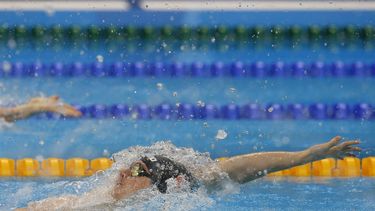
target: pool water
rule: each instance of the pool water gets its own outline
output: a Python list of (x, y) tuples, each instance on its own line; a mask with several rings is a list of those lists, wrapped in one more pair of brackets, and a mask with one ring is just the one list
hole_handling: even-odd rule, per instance
[[(216, 158), (254, 152), (279, 150), (296, 151), (329, 140), (332, 136), (340, 135), (347, 139), (360, 139), (363, 150), (359, 157), (375, 156), (375, 122), (373, 116), (369, 119), (302, 119), (256, 120), (242, 119), (230, 120), (224, 119), (162, 120), (158, 119), (140, 120), (130, 116), (123, 119), (103, 118), (59, 119), (33, 118), (12, 124), (0, 123), (0, 156), (15, 159), (28, 157), (40, 159), (51, 157), (67, 158), (78, 157), (89, 159), (103, 156), (108, 158), (114, 153), (135, 145), (149, 146), (159, 140), (169, 140), (178, 147), (190, 147), (201, 152), (209, 152), (212, 158)], [(163, 103), (176, 104), (184, 103), (197, 104), (206, 103), (218, 105), (256, 103), (264, 105), (275, 103), (286, 105), (293, 103), (309, 105), (316, 103), (332, 104), (345, 103), (352, 105), (359, 103), (375, 104), (375, 79), (373, 75), (361, 77), (267, 77), (263, 78), (249, 77), (183, 77), (179, 78), (163, 77), (124, 77), (120, 78), (83, 76), (77, 77), (0, 77), (0, 104), (5, 105), (22, 103), (35, 96), (58, 94), (65, 102), (86, 106), (97, 104), (109, 105), (123, 103), (130, 105), (145, 104), (153, 106)], [(200, 61), (208, 64), (218, 61), (229, 63), (236, 61), (250, 62), (261, 61), (268, 63), (280, 61), (287, 63), (302, 61), (308, 64), (320, 60), (328, 64), (340, 60), (348, 64), (357, 61), (372, 64), (374, 60), (375, 44), (373, 40), (364, 46), (328, 45), (321, 43), (317, 46), (303, 45), (293, 49), (285, 45), (276, 47), (269, 43), (260, 46), (248, 45), (240, 47), (228, 42), (223, 46), (213, 43), (205, 43), (201, 46), (189, 42), (188, 49), (182, 50), (180, 43), (129, 43), (125, 45), (74, 46), (66, 45), (51, 47), (49, 43), (42, 43), (39, 47), (28, 44), (15, 46), (9, 41), (0, 47), (1, 69), (13, 62), (29, 63), (39, 61), (47, 65), (58, 61), (67, 64), (74, 62), (92, 63), (103, 57), (105, 63), (120, 61), (125, 62), (183, 62), (190, 63)], [(268, 210), (375, 210), (375, 180), (371, 178), (275, 178), (260, 179), (250, 183), (241, 185), (230, 183), (226, 188), (214, 192), (184, 193), (157, 195), (144, 201), (139, 199), (113, 209), (120, 210)], [(32, 12), (0, 12), (0, 18), (10, 25), (32, 26), (36, 23), (47, 26), (58, 23), (63, 26), (95, 24), (99, 26), (107, 24), (145, 26), (151, 24), (157, 26), (167, 25), (178, 26), (185, 24), (189, 26), (205, 25), (214, 27), (221, 24), (231, 26), (241, 24), (247, 26), (260, 25), (276, 25), (288, 26), (296, 24), (301, 26), (335, 24), (339, 26), (353, 25), (358, 26), (373, 25), (375, 20), (372, 12), (325, 12), (313, 11), (308, 16), (299, 12), (252, 12), (252, 19), (247, 12), (154, 12), (130, 11), (126, 13), (89, 12), (85, 13), (62, 12), (48, 17), (44, 13)], [(63, 194), (81, 194), (91, 189), (96, 176), (88, 178), (76, 179), (57, 178), (53, 179), (0, 178), (0, 211), (25, 206), (29, 202)], [(229, 135), (221, 140), (215, 138), (221, 129)]]
[[(371, 141), (375, 134), (375, 122), (368, 120), (347, 119), (343, 120), (326, 119), (320, 120), (308, 119), (292, 120), (248, 120), (244, 119), (236, 120), (215, 119), (201, 120), (142, 120), (132, 119), (130, 115), (122, 119), (75, 119), (57, 120), (39, 119), (33, 118), (26, 121), (20, 121), (10, 127), (3, 126), (3, 130), (0, 136), (2, 141), (1, 156), (15, 158), (43, 156), (44, 157), (55, 156), (65, 158), (81, 156), (90, 159), (100, 156), (107, 156), (113, 153), (134, 145), (148, 145), (159, 140), (170, 140), (178, 146), (188, 146), (202, 152), (210, 152), (213, 158), (269, 150), (302, 150), (311, 145), (319, 143), (339, 134), (348, 139), (360, 138), (364, 150), (361, 156), (374, 155), (374, 146)], [(62, 79), (4, 79), (0, 81), (3, 85), (1, 103), (20, 103), (26, 101), (33, 96), (59, 94), (65, 101), (80, 105), (125, 103), (131, 105), (142, 103), (149, 105), (156, 105), (167, 102), (171, 104), (184, 103), (190, 103), (195, 104), (199, 102), (223, 105), (230, 103), (241, 105), (255, 102), (260, 104), (277, 103), (286, 105), (290, 103), (302, 103), (307, 105), (322, 102), (329, 105), (339, 102), (351, 104), (360, 102), (375, 103), (375, 78), (303, 79), (198, 79), (154, 79), (90, 78)], [(218, 130), (224, 130), (229, 134), (223, 141), (215, 138)], [(162, 84), (162, 88), (158, 87), (158, 83)]]
[(241, 186), (241, 191), (236, 194), (230, 194), (222, 197), (217, 201), (218, 209), (224, 210), (233, 208), (237, 210), (261, 209), (262, 210), (279, 210), (283, 209), (288, 210), (365, 210), (372, 210), (375, 205), (373, 200), (374, 192), (374, 180), (366, 178), (356, 179), (312, 179), (308, 178), (302, 179), (268, 179), (260, 180)]
[[(236, 187), (229, 191), (224, 193), (219, 192), (208, 195), (207, 199), (194, 207), (193, 210), (282, 210), (318, 210), (372, 210), (375, 206), (373, 199), (374, 193), (374, 179), (370, 178), (345, 178), (337, 179), (323, 178), (319, 179), (315, 178), (266, 178)], [(52, 185), (50, 180), (25, 181), (13, 180), (13, 181), (0, 182), (0, 186), (3, 191), (0, 197), (0, 210), (6, 210), (18, 206), (23, 206), (31, 200), (42, 199), (49, 196), (55, 196), (64, 193), (77, 194), (86, 188), (82, 186), (80, 190), (74, 188), (78, 183), (73, 181), (61, 180)], [(168, 206), (168, 197), (164, 197), (165, 202), (153, 203), (152, 206), (148, 200), (137, 206), (144, 209), (151, 207), (161, 209), (165, 208), (179, 210), (185, 210), (188, 203), (184, 197), (180, 196), (184, 203), (176, 204), (173, 200)], [(130, 210), (135, 207), (125, 207), (117, 209), (122, 210)]]

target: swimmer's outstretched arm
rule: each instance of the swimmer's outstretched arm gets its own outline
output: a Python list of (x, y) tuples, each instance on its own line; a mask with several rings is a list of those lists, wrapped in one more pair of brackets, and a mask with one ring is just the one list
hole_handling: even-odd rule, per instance
[(359, 141), (348, 141), (340, 143), (341, 137), (337, 136), (326, 143), (313, 146), (303, 151), (295, 152), (264, 152), (242, 155), (236, 156), (219, 162), (219, 166), (226, 172), (228, 173), (231, 179), (241, 183), (245, 183), (266, 175), (267, 173), (271, 173), (318, 160), (331, 157), (341, 159), (346, 156), (354, 156), (353, 151), (361, 151), (361, 148), (353, 145), (359, 144)]
[[(253, 180), (266, 175), (264, 172), (270, 173), (300, 165), (317, 160), (330, 157), (337, 158), (342, 158), (345, 156), (353, 156), (352, 152), (361, 150), (360, 148), (354, 145), (359, 144), (359, 141), (347, 141), (339, 144), (341, 137), (338, 136), (326, 143), (313, 146), (303, 151), (297, 152), (263, 152), (236, 156), (219, 162), (219, 166), (235, 181), (243, 183)], [(114, 201), (127, 197), (137, 192), (137, 191), (151, 186), (151, 180), (146, 177), (131, 177), (131, 172), (129, 168), (121, 171), (116, 185), (114, 189), (111, 193)], [(31, 202), (27, 208), (22, 208), (16, 209), (17, 211), (26, 210), (50, 210), (56, 208), (72, 209), (77, 203), (80, 204), (80, 198), (76, 196), (66, 196), (62, 197), (49, 198), (38, 202)]]
[(4, 118), (8, 122), (12, 122), (19, 119), (23, 119), (27, 118), (32, 115), (43, 112), (52, 112), (60, 114), (64, 116), (79, 117), (82, 113), (76, 109), (72, 105), (65, 104), (60, 101), (58, 96), (52, 96), (50, 97), (41, 97), (33, 98), (28, 102), (24, 104), (13, 107), (7, 108), (0, 108), (0, 118)]

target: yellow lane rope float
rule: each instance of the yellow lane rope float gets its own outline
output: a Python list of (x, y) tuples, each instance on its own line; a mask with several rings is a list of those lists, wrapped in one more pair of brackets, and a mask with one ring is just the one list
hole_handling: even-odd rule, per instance
[[(361, 159), (353, 157), (346, 157), (342, 160), (337, 160), (329, 158), (298, 166), (288, 169), (268, 174), (268, 176), (286, 176), (307, 177), (311, 176), (330, 177), (344, 177), (375, 176), (375, 157), (368, 157)], [(220, 158), (217, 160), (224, 160), (228, 158)]]
[[(75, 177), (90, 176), (96, 172), (105, 170), (111, 167), (113, 161), (108, 158), (97, 158), (90, 161), (82, 158), (72, 158), (65, 160), (58, 158), (50, 158), (43, 160), (40, 162), (31, 158), (25, 158), (17, 160), (6, 158), (0, 158), (0, 177), (44, 177)], [(267, 176), (286, 176), (307, 177), (311, 176), (330, 177), (344, 177), (375, 176), (375, 157), (367, 157), (362, 159), (351, 157), (346, 157), (342, 160), (337, 160), (330, 158), (325, 159), (287, 169), (269, 174)], [(228, 159), (224, 157), (216, 160), (223, 160)]]
[(13, 176), (24, 177), (32, 177), (41, 176), (60, 177), (65, 176), (70, 177), (85, 176), (89, 176), (98, 171), (104, 170), (110, 168), (113, 162), (111, 159), (105, 158), (97, 158), (90, 161), (86, 159), (80, 158), (72, 158), (65, 160), (58, 158), (50, 158), (43, 160), (40, 162), (34, 159), (30, 158), (26, 158), (20, 159), (16, 161), (12, 159), (4, 158), (0, 158), (0, 177), (9, 177)]

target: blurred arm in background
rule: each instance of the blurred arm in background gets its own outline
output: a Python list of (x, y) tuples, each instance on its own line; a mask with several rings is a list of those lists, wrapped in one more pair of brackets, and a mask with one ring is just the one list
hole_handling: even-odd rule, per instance
[(31, 100), (24, 104), (12, 107), (7, 108), (7, 107), (0, 108), (0, 118), (4, 119), (8, 122), (12, 122), (16, 120), (23, 119), (27, 118), (35, 114), (46, 112), (51, 112), (60, 114), (64, 116), (77, 117), (81, 116), (81, 112), (76, 109), (72, 106), (64, 103), (60, 101), (58, 96), (52, 96), (50, 97), (40, 97), (32, 98)]

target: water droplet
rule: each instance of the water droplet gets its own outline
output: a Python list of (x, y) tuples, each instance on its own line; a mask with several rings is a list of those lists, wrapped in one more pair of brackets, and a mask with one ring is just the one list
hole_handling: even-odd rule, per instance
[(97, 62), (102, 63), (104, 62), (104, 57), (101, 55), (97, 55), (96, 58)]
[(35, 158), (36, 160), (40, 162), (44, 160), (44, 157), (41, 155), (37, 155)]
[(10, 72), (11, 70), (11, 64), (9, 62), (5, 61), (2, 63), (2, 68), (4, 72)]
[(156, 85), (158, 90), (162, 90), (164, 87), (165, 86), (161, 83), (157, 83)]
[(216, 136), (214, 137), (218, 140), (222, 140), (226, 138), (228, 134), (227, 134), (225, 130), (220, 129), (219, 131), (218, 129)]
[(102, 156), (109, 156), (110, 154), (108, 150), (106, 149), (104, 149), (102, 154), (104, 155)]
[(197, 102), (198, 107), (199, 106), (204, 106), (205, 104), (203, 101), (199, 100)]

